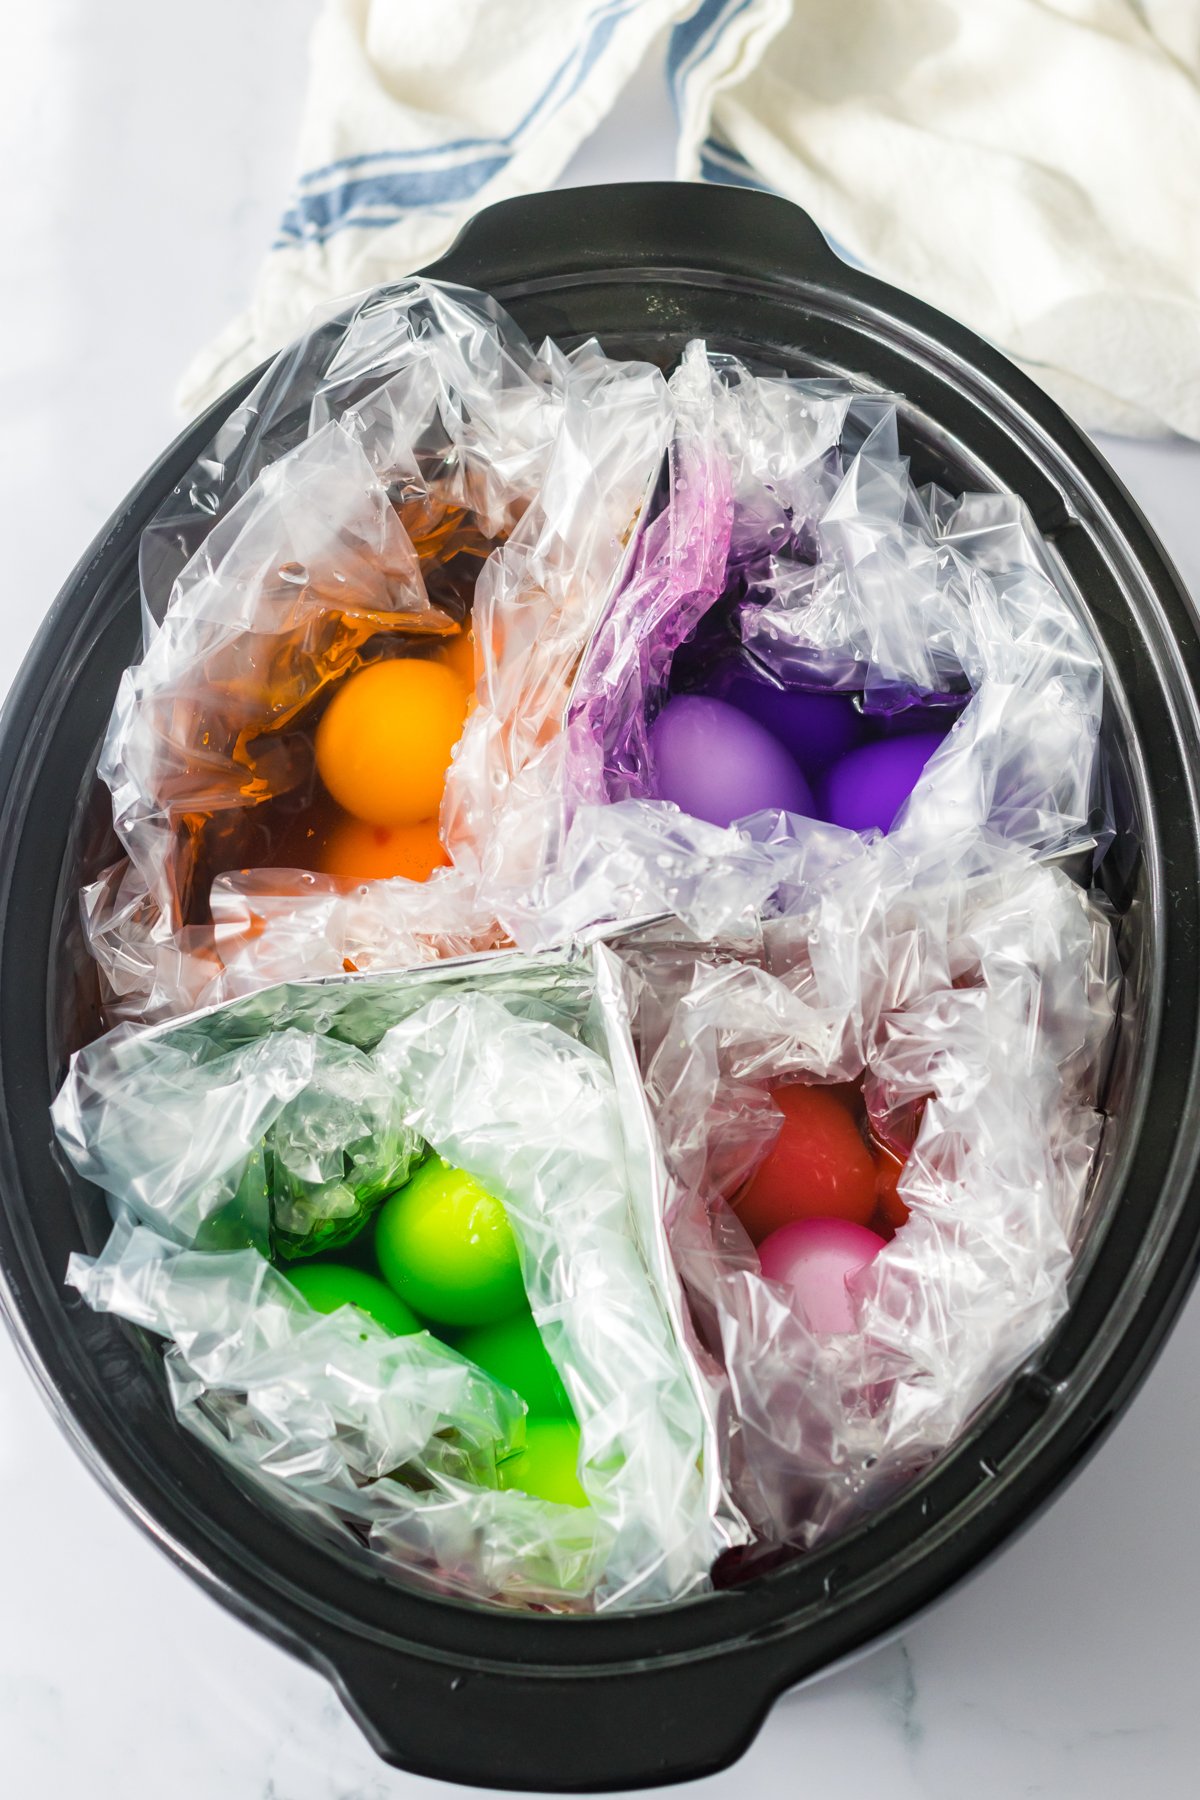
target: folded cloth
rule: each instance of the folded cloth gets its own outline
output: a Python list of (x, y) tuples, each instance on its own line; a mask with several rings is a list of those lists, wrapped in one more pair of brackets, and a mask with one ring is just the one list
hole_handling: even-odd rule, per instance
[(960, 318), (1018, 359), (1088, 427), (1122, 431), (1200, 433), (1200, 0), (729, 0), (526, 0), (517, 8), (454, 0), (426, 10), (395, 0), (328, 0), (316, 24), (297, 187), (248, 309), (190, 369), (182, 398), (193, 409), (300, 331), (315, 306), (426, 264), (450, 243), (466, 217), (490, 201), (551, 184), (666, 27), (667, 69), (679, 120), (679, 177), (773, 188), (807, 208), (842, 254)]
[(300, 334), (315, 311), (333, 300), (414, 271), (445, 251), (469, 216), (493, 202), (550, 185), (611, 106), (660, 33), (694, 6), (695, 0), (524, 0), (507, 6), (492, 0), (326, 0), (313, 28), (299, 151), (300, 175), (248, 307), (190, 366), (179, 395), (186, 411), (199, 410), (244, 372)]

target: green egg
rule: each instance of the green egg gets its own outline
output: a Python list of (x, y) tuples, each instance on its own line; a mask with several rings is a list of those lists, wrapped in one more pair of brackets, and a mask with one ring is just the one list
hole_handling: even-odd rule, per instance
[(354, 1306), (386, 1330), (397, 1336), (413, 1334), (423, 1329), (413, 1312), (384, 1282), (364, 1271), (333, 1263), (308, 1263), (290, 1267), (286, 1278), (315, 1311), (327, 1314), (346, 1306)]
[(456, 1341), (456, 1350), (496, 1379), (514, 1390), (525, 1402), (531, 1414), (547, 1417), (574, 1419), (573, 1409), (560, 1377), (545, 1347), (542, 1336), (530, 1312), (526, 1310), (506, 1320), (466, 1331)]
[(525, 1305), (525, 1295), (517, 1249), (504, 1207), (471, 1176), (433, 1156), (422, 1165), (404, 1187), (391, 1196), (382, 1209), (376, 1225), (375, 1246), (381, 1272), (392, 1288), (417, 1312), (443, 1325), (482, 1326), (508, 1317)]
[(570, 1421), (558, 1418), (539, 1418), (531, 1416), (526, 1420), (526, 1440), (523, 1450), (499, 1464), (500, 1488), (520, 1491), (541, 1499), (575, 1507), (585, 1507), (590, 1504), (577, 1475), (581, 1436), (578, 1427)]

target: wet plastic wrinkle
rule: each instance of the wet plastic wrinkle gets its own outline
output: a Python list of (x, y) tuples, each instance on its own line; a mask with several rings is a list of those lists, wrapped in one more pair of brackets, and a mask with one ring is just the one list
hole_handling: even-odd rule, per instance
[[(1139, 806), (1159, 816), (1144, 848), (1159, 955), (1139, 1090), (1147, 1102), (1143, 1129), (1125, 1132), (1133, 1191), (1115, 1206), (1121, 1158), (1107, 1170), (1114, 1212), (1071, 1313), (1041, 1359), (1045, 1374), (1019, 1377), (955, 1454), (865, 1530), (749, 1589), (636, 1621), (515, 1620), (402, 1594), (339, 1554), (323, 1553), (241, 1493), (172, 1427), (130, 1335), (84, 1329), (88, 1315), (67, 1306), (54, 1268), (80, 1240), (46, 1153), (46, 965), (67, 825), (61, 796), (78, 788), (92, 747), (79, 728), (80, 692), (39, 705), (61, 667), (88, 667), (86, 630), (72, 615), (91, 596), (101, 557), (136, 540), (136, 524), (208, 435), (225, 402), (164, 460), (155, 476), (84, 561), (46, 627), (7, 711), (1, 765), (0, 840), (14, 849), (0, 878), (0, 1079), (5, 1093), (0, 1133), (0, 1263), (17, 1340), (86, 1460), (172, 1555), (242, 1616), (335, 1676), (383, 1755), (433, 1774), (494, 1784), (572, 1789), (684, 1778), (720, 1766), (745, 1745), (774, 1694), (889, 1631), (975, 1567), (1039, 1508), (1098, 1441), (1143, 1377), (1194, 1277), (1200, 1248), (1200, 1197), (1195, 1192), (1197, 946), (1196, 747), (1200, 734), (1192, 691), (1200, 655), (1187, 605), (1144, 525), (1093, 453), (1021, 376), (1010, 381), (1028, 415), (995, 435), (1028, 465), (1031, 439), (1073, 485), (1092, 549), (1138, 598), (1145, 649), (1126, 638), (1116, 658), (1144, 753), (1133, 782)], [(600, 245), (642, 209), (644, 238), (679, 242), (701, 202), (670, 188), (658, 196), (572, 195), (571, 234), (587, 228), (589, 207), (609, 215), (590, 234)], [(759, 196), (717, 196), (709, 231), (736, 265), (747, 234), (788, 261), (796, 214)], [(514, 202), (471, 227), (454, 257), (489, 255), (482, 225), (498, 231), (516, 264), (562, 241), (553, 219), (529, 204), (528, 244), (508, 229)], [(913, 303), (896, 299), (896, 313), (953, 340), (952, 351), (987, 360), (993, 387), (1001, 359)], [(130, 1374), (116, 1405), (94, 1353), (103, 1342)], [(839, 267), (810, 228), (807, 251), (852, 291), (864, 281)], [(57, 760), (33, 778), (52, 720)], [(483, 268), (437, 270), (496, 289)], [(747, 233), (724, 230), (746, 200)], [(102, 717), (111, 695), (96, 681), (91, 701)], [(59, 727), (77, 732), (73, 747), (57, 745)], [(660, 1681), (670, 1682), (672, 1705), (655, 1700)], [(595, 1705), (582, 1703), (586, 1678), (595, 1680)], [(531, 1736), (513, 1745), (513, 1716)], [(1168, 953), (1172, 974), (1156, 1019)], [(764, 258), (741, 256), (742, 275)]]

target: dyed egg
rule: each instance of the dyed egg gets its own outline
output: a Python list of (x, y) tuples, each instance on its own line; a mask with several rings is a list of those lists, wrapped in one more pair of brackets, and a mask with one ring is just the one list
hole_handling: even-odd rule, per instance
[(375, 1247), (379, 1266), (387, 1282), (415, 1312), (443, 1324), (470, 1326), (490, 1323), (510, 1316), (524, 1306), (525, 1294), (516, 1243), (503, 1205), (468, 1174), (433, 1156), (384, 1205), (376, 1222)]
[(810, 775), (824, 768), (863, 741), (866, 725), (849, 695), (785, 690), (744, 675), (733, 682), (725, 697), (728, 702), (764, 726), (780, 742)]
[(526, 1420), (526, 1436), (524, 1449), (500, 1463), (498, 1472), (500, 1488), (520, 1491), (541, 1499), (575, 1507), (585, 1507), (590, 1503), (578, 1477), (580, 1434), (577, 1426), (569, 1420), (531, 1417)]
[(836, 825), (861, 833), (874, 828), (887, 832), (915, 786), (928, 761), (943, 741), (943, 734), (929, 732), (867, 744), (846, 754), (825, 773), (821, 790), (821, 816)]
[(401, 877), (418, 882), (426, 881), (435, 868), (449, 865), (449, 859), (439, 838), (436, 819), (428, 819), (413, 825), (395, 826), (372, 825), (348, 816), (331, 830), (321, 855), (321, 866), (324, 872), (341, 878), (361, 881)]
[(413, 1312), (384, 1282), (364, 1271), (333, 1263), (308, 1263), (288, 1268), (287, 1279), (316, 1312), (330, 1314), (346, 1306), (355, 1307), (395, 1336), (410, 1335), (423, 1329)]
[(349, 678), (338, 689), (318, 725), (315, 745), (318, 774), (333, 798), (356, 819), (374, 826), (409, 826), (431, 818), (438, 812), (453, 747), (461, 734), (467, 710), (467, 689), (457, 674), (439, 661), (398, 658), (372, 664)]
[(783, 745), (760, 724), (724, 701), (700, 696), (679, 696), (669, 701), (651, 727), (650, 738), (655, 795), (676, 804), (691, 816), (723, 827), (766, 808), (804, 814), (812, 812), (812, 794), (802, 772)]
[(462, 1334), (455, 1346), (460, 1354), (515, 1391), (525, 1403), (532, 1415), (573, 1419), (573, 1409), (557, 1370), (545, 1347), (542, 1336), (530, 1312), (526, 1310), (500, 1322), (476, 1328)]
[(806, 1218), (840, 1218), (865, 1226), (873, 1216), (877, 1202), (877, 1174), (874, 1159), (859, 1130), (848, 1099), (843, 1090), (792, 1083), (772, 1089), (772, 1099), (783, 1114), (783, 1124), (767, 1156), (733, 1204), (738, 1216), (751, 1238), (758, 1243), (783, 1226)]
[(885, 1246), (885, 1240), (870, 1229), (843, 1219), (807, 1219), (781, 1227), (758, 1247), (763, 1276), (788, 1288), (810, 1330), (819, 1334), (845, 1334), (856, 1329), (856, 1320), (846, 1281), (869, 1263)]

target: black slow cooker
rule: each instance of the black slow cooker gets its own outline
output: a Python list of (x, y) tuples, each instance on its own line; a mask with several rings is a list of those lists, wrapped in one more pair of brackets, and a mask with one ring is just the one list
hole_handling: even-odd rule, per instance
[(952, 489), (1002, 487), (1024, 497), (1102, 647), (1107, 685), (1103, 731), (1119, 838), (1101, 868), (1119, 920), (1124, 994), (1087, 1236), (1066, 1319), (946, 1457), (886, 1509), (831, 1546), (715, 1595), (645, 1615), (578, 1619), (510, 1614), (408, 1592), (381, 1569), (307, 1536), (297, 1523), (241, 1489), (173, 1418), (156, 1346), (134, 1328), (88, 1311), (62, 1281), (71, 1251), (97, 1251), (109, 1228), (102, 1197), (66, 1176), (52, 1154), (48, 1110), (81, 1002), (70, 946), (80, 869), (106, 797), (95, 794), (94, 762), (121, 672), (139, 649), (138, 545), (142, 528), (255, 381), (249, 377), (185, 431), (124, 502), (57, 597), (5, 707), (0, 752), (0, 1298), (18, 1344), (63, 1427), (97, 1476), (171, 1556), (233, 1611), (328, 1675), (383, 1757), (405, 1768), (465, 1783), (551, 1790), (627, 1788), (699, 1776), (729, 1763), (746, 1747), (776, 1697), (893, 1632), (996, 1552), (1074, 1474), (1131, 1400), (1183, 1304), (1200, 1259), (1200, 1069), (1200, 845), (1198, 839), (1200, 636), (1176, 574), (1117, 478), (1058, 408), (998, 352), (942, 315), (838, 261), (806, 215), (772, 196), (731, 188), (651, 184), (566, 191), (507, 202), (479, 215), (428, 274), (492, 292), (533, 339), (599, 337), (608, 352), (671, 363), (694, 336), (762, 367), (841, 375), (903, 396), (903, 439), (916, 477)]

